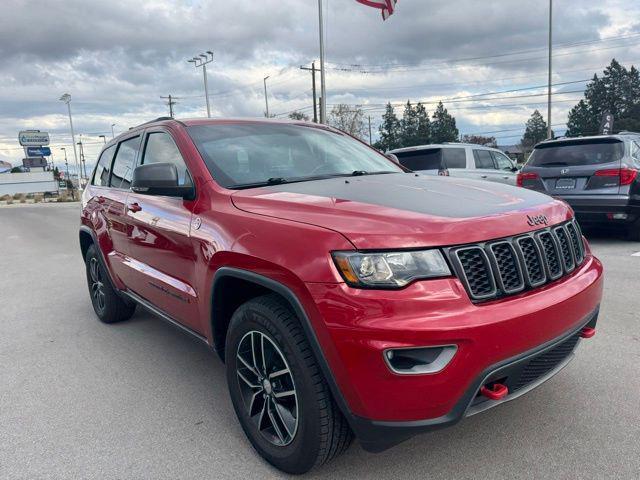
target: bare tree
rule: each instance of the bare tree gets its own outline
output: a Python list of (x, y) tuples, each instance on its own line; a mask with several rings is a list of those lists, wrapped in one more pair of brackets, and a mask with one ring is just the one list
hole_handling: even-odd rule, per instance
[(332, 126), (348, 133), (358, 138), (363, 139), (365, 138), (365, 133), (364, 112), (360, 106), (352, 106), (345, 104), (335, 105), (329, 114), (328, 123)]
[(308, 121), (310, 120), (309, 116), (299, 111), (294, 111), (289, 114), (289, 118), (293, 120), (297, 120)]

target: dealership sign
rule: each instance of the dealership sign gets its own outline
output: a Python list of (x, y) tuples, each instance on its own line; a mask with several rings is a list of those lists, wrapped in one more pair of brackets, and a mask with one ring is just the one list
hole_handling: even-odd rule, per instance
[(27, 147), (27, 156), (29, 157), (46, 156), (50, 156), (51, 154), (51, 150), (49, 147), (45, 146), (39, 147), (41, 146), (37, 147)]
[(43, 146), (49, 144), (49, 135), (47, 132), (33, 131), (19, 131), (19, 139), (20, 145), (25, 146)]

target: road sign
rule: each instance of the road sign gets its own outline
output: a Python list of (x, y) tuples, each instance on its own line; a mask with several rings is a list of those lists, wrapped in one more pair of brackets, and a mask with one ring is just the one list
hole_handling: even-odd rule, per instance
[(27, 154), (29, 157), (33, 157), (50, 156), (51, 152), (50, 148), (45, 146), (40, 146), (42, 147), (27, 147)]
[(19, 132), (19, 139), (20, 145), (25, 146), (43, 146), (49, 144), (49, 136), (48, 132), (42, 132), (35, 130), (28, 130)]
[(59, 190), (66, 190), (67, 188), (67, 182), (64, 180), (60, 180), (58, 183)]
[(22, 158), (23, 166), (29, 168), (33, 168), (46, 167), (47, 165), (47, 160), (43, 157), (30, 157), (26, 158)]

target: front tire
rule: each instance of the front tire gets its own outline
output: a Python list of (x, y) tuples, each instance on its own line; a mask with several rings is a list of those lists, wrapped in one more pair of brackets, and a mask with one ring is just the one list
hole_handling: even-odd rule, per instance
[(256, 450), (272, 465), (288, 473), (301, 474), (332, 459), (347, 449), (352, 439), (352, 434), (347, 423), (335, 403), (298, 320), (281, 298), (276, 295), (266, 295), (249, 301), (240, 307), (232, 316), (226, 340), (225, 353), (228, 386), (235, 411), (245, 433)]
[(101, 322), (109, 324), (127, 320), (134, 314), (136, 307), (134, 303), (126, 301), (118, 295), (111, 283), (95, 245), (91, 245), (88, 249), (85, 257), (87, 281), (93, 309)]

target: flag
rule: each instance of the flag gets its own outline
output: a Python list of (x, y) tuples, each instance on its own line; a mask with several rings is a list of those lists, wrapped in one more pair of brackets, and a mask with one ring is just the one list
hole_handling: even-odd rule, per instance
[(394, 12), (397, 0), (356, 0), (357, 2), (370, 7), (376, 8), (381, 10), (383, 20), (385, 20), (391, 16)]

